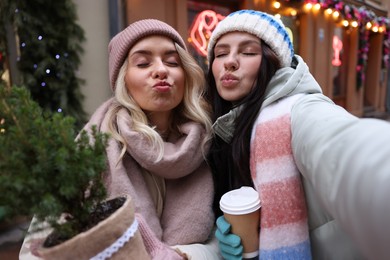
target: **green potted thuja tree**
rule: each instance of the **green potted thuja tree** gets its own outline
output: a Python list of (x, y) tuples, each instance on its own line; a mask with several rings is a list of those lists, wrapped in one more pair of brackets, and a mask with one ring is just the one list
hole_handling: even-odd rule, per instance
[[(31, 98), (29, 91), (23, 87), (7, 87), (0, 84), (0, 221), (6, 221), (18, 216), (34, 217), (25, 239), (31, 238), (31, 245), (38, 245), (36, 252), (44, 259), (88, 259), (100, 254), (113, 258), (121, 259), (125, 255), (130, 258), (132, 254), (147, 257), (145, 249), (141, 246), (134, 250), (134, 243), (142, 243), (140, 235), (134, 226), (134, 207), (129, 196), (123, 196), (107, 200), (102, 174), (106, 167), (105, 149), (108, 141), (108, 135), (98, 132), (94, 126), (89, 132), (83, 130), (78, 134), (74, 128), (75, 120), (60, 113), (44, 112)], [(123, 236), (125, 234), (132, 239), (131, 252), (126, 252)], [(122, 241), (118, 251), (118, 239)], [(114, 251), (112, 245), (116, 246)]]

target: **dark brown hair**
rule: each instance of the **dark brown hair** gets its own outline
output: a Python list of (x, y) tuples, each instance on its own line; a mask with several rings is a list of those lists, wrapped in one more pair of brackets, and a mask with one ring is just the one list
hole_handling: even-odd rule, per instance
[(212, 168), (215, 188), (214, 209), (217, 217), (222, 214), (219, 208), (219, 200), (224, 193), (230, 190), (244, 186), (253, 186), (250, 170), (250, 140), (252, 129), (264, 99), (264, 95), (268, 84), (276, 72), (281, 66), (279, 61), (276, 55), (268, 45), (262, 41), (261, 43), (262, 49), (262, 59), (255, 85), (249, 94), (239, 101), (236, 105), (223, 99), (217, 92), (215, 80), (211, 70), (214, 56), (211, 57), (207, 78), (209, 86), (208, 93), (208, 98), (212, 105), (213, 111), (212, 118), (214, 122), (221, 116), (227, 113), (235, 107), (243, 105), (244, 107), (241, 113), (235, 121), (235, 129), (233, 137), (230, 143), (226, 143), (220, 137), (215, 136), (212, 143), (208, 159)]

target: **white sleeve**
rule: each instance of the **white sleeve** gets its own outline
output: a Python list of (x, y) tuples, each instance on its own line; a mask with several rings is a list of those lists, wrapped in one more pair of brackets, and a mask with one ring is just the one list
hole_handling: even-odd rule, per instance
[(219, 248), (218, 241), (214, 235), (214, 231), (213, 234), (212, 238), (204, 244), (196, 243), (197, 244), (182, 245), (178, 245), (171, 247), (178, 250), (181, 252), (186, 254), (189, 260), (216, 260), (223, 259), (220, 253)]
[(47, 228), (47, 224), (43, 223), (41, 227), (42, 229), (43, 230), (30, 234), (29, 233), (31, 232), (33, 224), (37, 222), (35, 218), (33, 218), (30, 224), (28, 231), (28, 235), (26, 235), (23, 241), (19, 254), (19, 260), (39, 260), (43, 259), (32, 254), (31, 249), (31, 248), (33, 241), (41, 241), (43, 242), (46, 237), (50, 234), (51, 230), (51, 229)]
[(313, 94), (305, 96), (293, 106), (291, 115), (292, 147), (295, 161), (304, 178), (310, 182), (322, 205), (341, 225), (369, 259), (386, 259), (390, 254), (390, 202), (390, 123), (383, 120), (375, 119), (363, 119), (355, 117), (340, 107), (333, 104), (325, 96)]

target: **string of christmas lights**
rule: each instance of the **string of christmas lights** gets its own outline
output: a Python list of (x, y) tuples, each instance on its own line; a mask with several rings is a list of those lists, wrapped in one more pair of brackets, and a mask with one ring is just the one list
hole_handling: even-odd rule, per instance
[[(77, 11), (76, 6), (71, 0), (57, 1), (31, 1), (16, 0), (12, 1), (3, 1), (0, 5), (0, 55), (7, 60), (0, 59), (0, 74), (16, 68), (4, 66), (8, 64), (15, 64), (18, 72), (14, 74), (15, 78), (9, 78), (8, 83), (15, 85), (22, 85), (29, 89), (32, 97), (44, 110), (53, 111), (75, 117), (77, 121), (77, 127), (81, 127), (85, 122), (86, 114), (82, 106), (83, 95), (80, 89), (84, 82), (78, 69), (81, 63), (80, 57), (83, 51), (82, 43), (85, 39), (83, 28), (77, 23)], [(13, 46), (8, 46), (9, 42)]]
[[(390, 19), (386, 17), (376, 15), (374, 11), (370, 10), (365, 6), (358, 7), (352, 4), (348, 4), (338, 0), (278, 0), (273, 2), (273, 7), (281, 12), (285, 15), (296, 16), (299, 12), (322, 11), (328, 16), (333, 18), (334, 22), (346, 28), (350, 27), (355, 28), (359, 31), (358, 62), (356, 69), (357, 75), (357, 87), (358, 89), (364, 85), (365, 79), (365, 70), (367, 62), (369, 47), (369, 37), (370, 33), (383, 33), (384, 35), (382, 54), (382, 68), (389, 68), (390, 44)], [(291, 7), (291, 4), (299, 4), (300, 9)]]

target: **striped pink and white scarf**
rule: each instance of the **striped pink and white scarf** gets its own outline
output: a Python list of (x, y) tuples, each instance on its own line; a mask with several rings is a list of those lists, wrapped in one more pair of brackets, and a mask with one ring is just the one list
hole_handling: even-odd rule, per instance
[(311, 259), (310, 243), (308, 225), (308, 220), (306, 204), (300, 173), (295, 164), (291, 147), (291, 134), (290, 113), (292, 105), (300, 95), (288, 97), (265, 108), (261, 112), (252, 131), (250, 167), (253, 180), (260, 197), (262, 205), (261, 209), (260, 232), (260, 259)]

